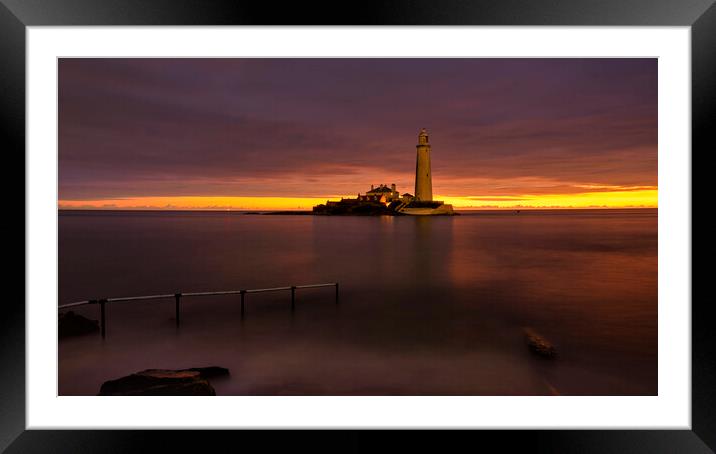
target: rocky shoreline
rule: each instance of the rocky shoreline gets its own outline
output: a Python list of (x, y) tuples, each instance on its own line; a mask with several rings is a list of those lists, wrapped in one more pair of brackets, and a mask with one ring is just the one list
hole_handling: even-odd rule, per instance
[(97, 320), (92, 320), (87, 318), (72, 311), (64, 313), (61, 312), (58, 317), (58, 337), (61, 338), (91, 334), (99, 332), (99, 324)]

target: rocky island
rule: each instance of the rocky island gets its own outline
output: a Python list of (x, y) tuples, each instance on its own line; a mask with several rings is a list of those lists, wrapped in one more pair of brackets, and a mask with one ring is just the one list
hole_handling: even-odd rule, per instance
[(343, 198), (339, 201), (328, 201), (313, 208), (313, 214), (320, 215), (367, 215), (371, 216), (380, 215), (454, 215), (453, 206), (440, 201), (434, 201), (432, 197), (431, 152), (428, 135), (426, 128), (421, 128), (418, 138), (416, 161), (415, 195), (405, 193), (401, 195), (393, 184), (389, 187), (383, 183), (376, 187), (372, 185), (370, 190), (363, 195), (359, 193), (356, 198)]

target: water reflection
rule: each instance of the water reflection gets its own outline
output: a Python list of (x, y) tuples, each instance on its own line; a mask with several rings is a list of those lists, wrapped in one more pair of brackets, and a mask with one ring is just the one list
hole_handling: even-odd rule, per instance
[[(232, 379), (216, 385), (220, 394), (551, 394), (555, 390), (564, 394), (654, 394), (656, 390), (657, 211), (634, 212), (493, 214), (466, 215), (451, 218), (267, 216), (209, 213), (105, 213), (60, 216), (60, 302), (105, 296), (262, 287), (337, 281), (341, 284), (341, 306), (335, 306), (332, 291), (308, 290), (298, 293), (296, 316), (290, 317), (288, 295), (250, 295), (245, 323), (240, 323), (238, 299), (229, 297), (186, 301), (180, 331), (174, 329), (172, 303), (111, 306), (107, 343), (91, 337), (60, 342), (60, 394), (94, 394), (103, 380), (151, 367), (181, 368), (215, 364), (232, 369)], [(535, 327), (559, 346), (560, 360), (548, 365), (529, 356), (520, 332), (523, 326)]]

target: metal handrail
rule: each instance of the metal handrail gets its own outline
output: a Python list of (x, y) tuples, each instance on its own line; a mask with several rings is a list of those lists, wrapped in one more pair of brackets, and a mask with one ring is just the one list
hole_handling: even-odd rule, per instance
[[(147, 295), (127, 297), (116, 297), (103, 299), (106, 303), (115, 302), (120, 302), (140, 300), (161, 299), (167, 299), (174, 298), (178, 295), (185, 296), (211, 296), (228, 295), (246, 293), (257, 293), (288, 290), (295, 289), (303, 289), (338, 286), (338, 283), (326, 283), (324, 284), (314, 284), (291, 286), (270, 288), (258, 289), (235, 290), (202, 292), (194, 292), (169, 294)], [(59, 305), (57, 309), (63, 309), (85, 305), (99, 303), (102, 299), (80, 301)]]
[(106, 334), (105, 307), (106, 303), (159, 299), (175, 298), (176, 325), (179, 326), (180, 317), (180, 301), (182, 297), (216, 296), (225, 295), (233, 295), (237, 294), (241, 296), (241, 318), (244, 318), (245, 295), (249, 293), (258, 293), (291, 290), (291, 311), (295, 311), (295, 291), (298, 289), (305, 289), (327, 287), (335, 286), (335, 302), (338, 303), (338, 295), (339, 285), (336, 281), (335, 283), (315, 284), (257, 289), (250, 289), (219, 291), (182, 293), (149, 295), (126, 297), (119, 297), (87, 300), (64, 304), (58, 306), (58, 310), (61, 310), (85, 305), (96, 304), (100, 305), (100, 314), (101, 334), (104, 339)]

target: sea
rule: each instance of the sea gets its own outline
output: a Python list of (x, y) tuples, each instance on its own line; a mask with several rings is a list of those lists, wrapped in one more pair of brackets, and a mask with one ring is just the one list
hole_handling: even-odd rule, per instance
[[(279, 215), (239, 212), (104, 211), (59, 211), (59, 304), (97, 298), (282, 287), (339, 282), (338, 299), (334, 287), (296, 290), (294, 311), (290, 291), (247, 294), (242, 320), (239, 295), (182, 297), (180, 325), (176, 327), (174, 299), (108, 303), (106, 312), (107, 338), (94, 334), (58, 340), (58, 394), (63, 395), (97, 395), (103, 382), (146, 369), (218, 366), (230, 369), (230, 376), (211, 380), (218, 395), (654, 395), (658, 394), (657, 367), (657, 209), (596, 209), (582, 210), (463, 211), (452, 217)], [(529, 350), (524, 331), (536, 332), (555, 347), (556, 357), (546, 359)], [(75, 312), (98, 321), (99, 306), (76, 307)]]

